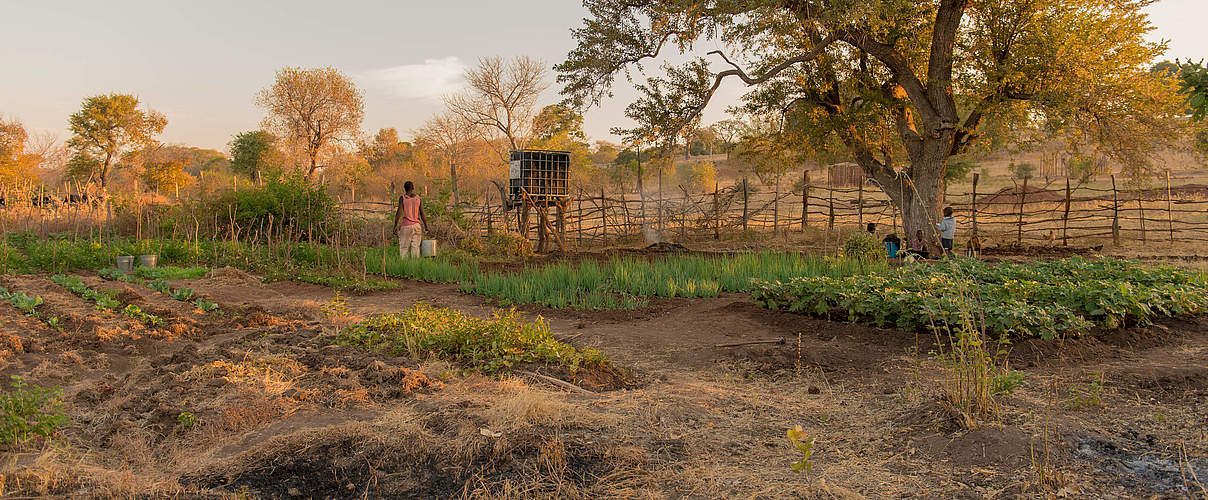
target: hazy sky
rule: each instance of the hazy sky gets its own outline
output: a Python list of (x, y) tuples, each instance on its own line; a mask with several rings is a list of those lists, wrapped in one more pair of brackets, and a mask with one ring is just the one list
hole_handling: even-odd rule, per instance
[[(21, 120), (32, 131), (52, 131), (66, 138), (67, 118), (86, 96), (111, 92), (132, 93), (169, 118), (163, 140), (223, 150), (233, 134), (258, 127), (263, 111), (254, 105), (254, 93), (270, 84), (280, 66), (335, 66), (354, 78), (366, 94), (365, 130), (370, 133), (382, 127), (396, 126), (404, 137), (442, 107), (439, 96), (461, 87), (460, 72), (481, 56), (526, 54), (544, 59), (550, 66), (561, 61), (574, 44), (568, 29), (579, 24), (585, 12), (578, 0), (446, 1), (212, 0), (204, 2), (173, 0), (0, 0), (0, 115)], [(1153, 36), (1171, 40), (1169, 58), (1208, 58), (1208, 33), (1201, 22), (1208, 17), (1208, 0), (1164, 0), (1149, 9), (1157, 29)], [(630, 126), (621, 112), (634, 94), (623, 81), (616, 98), (587, 113), (584, 127), (592, 139), (608, 139), (611, 126)], [(705, 124), (723, 118), (725, 105), (742, 91), (733, 83), (726, 86), (704, 117)], [(557, 89), (551, 88), (546, 103), (558, 101)]]

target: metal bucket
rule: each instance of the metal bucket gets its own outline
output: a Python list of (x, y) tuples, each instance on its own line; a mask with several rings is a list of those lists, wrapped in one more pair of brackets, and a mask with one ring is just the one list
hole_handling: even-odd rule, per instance
[(134, 256), (116, 256), (116, 265), (119, 270), (123, 272), (128, 273), (133, 271), (134, 263)]
[(420, 247), (420, 257), (434, 257), (436, 254), (436, 240), (422, 240)]
[(157, 259), (157, 254), (144, 254), (139, 256), (139, 265), (143, 267), (156, 267)]

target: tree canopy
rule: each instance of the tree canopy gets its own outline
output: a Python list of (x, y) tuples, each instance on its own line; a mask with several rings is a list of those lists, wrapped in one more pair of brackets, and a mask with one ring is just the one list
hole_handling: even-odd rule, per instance
[(723, 81), (737, 78), (750, 88), (743, 101), (747, 110), (785, 114), (791, 129), (811, 148), (843, 148), (902, 208), (907, 230), (928, 229), (943, 203), (943, 180), (947, 159), (996, 137), (1014, 137), (1020, 127), (1040, 128), (1065, 137), (1073, 150), (1093, 150), (1118, 160), (1137, 176), (1146, 173), (1154, 146), (1175, 140), (1179, 132), (1173, 121), (1178, 103), (1173, 80), (1148, 71), (1150, 65), (1164, 50), (1164, 44), (1147, 42), (1143, 36), (1152, 28), (1142, 8), (1151, 1), (1083, 0), (931, 0), (884, 0), (873, 2), (846, 0), (586, 0), (589, 17), (573, 33), (579, 44), (557, 68), (568, 105), (594, 105), (610, 94), (616, 75), (629, 73), (668, 47), (687, 53), (704, 40), (723, 48), (709, 54), (724, 69), (716, 72), (704, 57), (665, 70), (668, 79), (651, 79), (681, 96), (669, 100), (689, 103), (671, 126), (685, 126), (704, 108)]
[(140, 148), (144, 148), (155, 141), (154, 137), (163, 131), (167, 121), (163, 115), (155, 111), (139, 109), (139, 99), (133, 95), (116, 93), (89, 97), (84, 100), (81, 109), (69, 117), (69, 124), (73, 135), (67, 144), (75, 151), (70, 166), (75, 168), (74, 177), (98, 182), (103, 190), (107, 187), (111, 167), (124, 156)]
[(260, 130), (242, 132), (237, 134), (229, 144), (229, 151), (231, 158), (230, 166), (233, 172), (252, 177), (258, 174), (267, 174), (282, 168), (282, 161), (281, 154), (277, 149), (276, 144), (277, 138), (269, 132)]
[[(525, 147), (531, 131), (538, 98), (548, 86), (547, 77), (548, 71), (540, 60), (524, 56), (508, 60), (498, 57), (480, 58), (476, 67), (468, 69), (464, 74), (468, 87), (466, 91), (445, 97), (445, 103), (451, 111), (475, 126), (484, 138), (504, 137), (511, 151)], [(500, 157), (506, 158), (508, 152), (499, 149)]]
[(261, 91), (256, 102), (268, 112), (262, 126), (281, 137), (296, 143), (303, 149), (309, 164), (305, 177), (311, 178), (318, 167), (318, 158), (321, 152), (335, 141), (354, 139), (359, 132), (364, 115), (363, 94), (349, 78), (335, 68), (330, 67), (309, 69), (294, 67), (287, 67), (278, 71), (273, 85)]

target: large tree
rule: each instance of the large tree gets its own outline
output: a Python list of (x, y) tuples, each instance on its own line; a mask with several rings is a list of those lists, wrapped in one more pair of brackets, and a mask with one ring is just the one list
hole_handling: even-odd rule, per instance
[(85, 170), (75, 173), (77, 178), (84, 178), (91, 182), (98, 182), (102, 190), (106, 190), (111, 167), (126, 155), (147, 147), (156, 141), (154, 137), (163, 131), (167, 121), (163, 115), (155, 111), (139, 109), (139, 98), (128, 94), (109, 94), (89, 97), (84, 100), (81, 110), (71, 115), (69, 121), (73, 137), (67, 142), (74, 151), (72, 164)]
[(307, 179), (311, 178), (318, 167), (318, 158), (321, 152), (332, 143), (343, 140), (353, 140), (359, 133), (364, 114), (363, 95), (350, 78), (332, 67), (306, 69), (287, 66), (277, 72), (274, 84), (260, 92), (256, 102), (268, 112), (262, 126), (300, 145), (308, 160)]
[[(446, 97), (445, 101), (450, 110), (475, 126), (484, 138), (503, 137), (512, 151), (525, 147), (531, 131), (538, 98), (549, 86), (547, 69), (542, 61), (524, 55), (508, 60), (498, 57), (488, 57), (480, 58), (476, 67), (468, 69), (464, 75), (468, 86), (467, 90)], [(499, 155), (506, 161), (509, 152), (497, 148)]]
[(277, 138), (271, 133), (261, 130), (256, 130), (238, 133), (229, 144), (229, 152), (231, 157), (230, 166), (233, 172), (252, 177), (259, 175), (270, 174), (281, 169), (283, 162), (283, 155), (277, 148)]
[(428, 144), (433, 147), (448, 166), (453, 200), (454, 205), (460, 203), (460, 197), (458, 187), (458, 167), (472, 151), (474, 145), (473, 141), (477, 136), (474, 129), (474, 124), (468, 121), (463, 117), (454, 113), (447, 112), (431, 117), (416, 133), (417, 140)]
[(0, 186), (7, 187), (13, 187), (22, 183), (36, 179), (31, 163), (26, 152), (28, 136), (24, 127), (18, 120), (6, 120), (0, 116)]
[[(811, 148), (838, 142), (902, 209), (908, 235), (921, 228), (934, 235), (933, 221), (943, 204), (944, 177), (947, 160), (999, 132), (1009, 138), (1022, 126), (1062, 133), (1075, 151), (1090, 148), (1119, 161), (1137, 177), (1145, 174), (1153, 147), (1177, 137), (1173, 117), (1179, 104), (1173, 80), (1147, 71), (1165, 44), (1144, 41), (1151, 27), (1142, 9), (1150, 0), (881, 0), (585, 0), (590, 16), (573, 32), (579, 44), (557, 68), (569, 103), (591, 106), (610, 94), (614, 79), (670, 46), (687, 54), (701, 40), (724, 48), (710, 53), (724, 68), (703, 84), (683, 89), (702, 103), (687, 113), (698, 115), (724, 80), (738, 79), (751, 88), (745, 99), (749, 111), (782, 112)], [(682, 72), (707, 63), (699, 57)]]

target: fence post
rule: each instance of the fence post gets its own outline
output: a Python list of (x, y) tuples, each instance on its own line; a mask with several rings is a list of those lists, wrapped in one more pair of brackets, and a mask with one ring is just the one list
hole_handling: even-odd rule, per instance
[(1146, 243), (1146, 238), (1145, 217), (1143, 203), (1144, 192), (1139, 186), (1137, 189), (1137, 199), (1139, 211), (1139, 218), (1142, 244)]
[(577, 231), (576, 242), (576, 247), (582, 248), (582, 242), (583, 234), (582, 221), (583, 217), (582, 204), (583, 192), (581, 187), (580, 189), (580, 195), (576, 200), (576, 210), (575, 214)]
[(773, 203), (773, 233), (778, 233), (779, 206), (780, 194), (779, 190), (780, 184), (780, 178), (778, 175), (776, 182)]
[(809, 194), (810, 186), (808, 169), (803, 171), (803, 189), (802, 200), (803, 206), (801, 226), (804, 233), (808, 223), (809, 201)]
[(1071, 190), (1069, 177), (1067, 175), (1066, 180), (1066, 192), (1065, 207), (1063, 217), (1063, 230), (1062, 234), (1063, 246), (1068, 246), (1067, 231), (1068, 233), (1068, 222), (1071, 205)]
[(745, 233), (748, 229), (748, 203), (749, 199), (748, 186), (748, 182), (746, 177), (744, 177), (742, 182), (743, 186), (743, 217), (742, 222), (743, 230)]
[(715, 180), (715, 190), (713, 195), (714, 229), (714, 239), (719, 241), (720, 222), (719, 199), (718, 200), (719, 192), (719, 185)]
[(1025, 201), (1029, 176), (1024, 176), (1022, 188), (1020, 196), (1019, 210), (1017, 224), (1017, 244), (1022, 244), (1022, 238), (1023, 220)]
[(1120, 242), (1119, 208), (1118, 194), (1115, 176), (1114, 173), (1111, 177), (1113, 197), (1113, 213), (1112, 232), (1113, 242), (1115, 246), (1119, 246)]
[(607, 235), (607, 202), (604, 191), (602, 186), (600, 191), (601, 207), (602, 235), (602, 236), (606, 241)]
[(864, 213), (863, 209), (864, 187), (864, 182), (861, 180), (858, 184), (858, 195), (857, 199), (858, 217), (858, 226), (864, 229)]
[[(977, 203), (977, 191), (980, 175), (975, 172), (972, 178), (972, 199), (971, 203), (972, 221), (972, 230), (975, 237), (978, 233), (978, 225), (977, 214), (978, 210)], [(896, 223), (896, 214), (895, 216), (895, 225)]]
[(834, 205), (834, 187), (828, 187), (828, 205), (829, 209), (828, 224), (828, 233), (834, 229), (835, 216)]
[(1167, 204), (1168, 222), (1170, 242), (1173, 246), (1174, 238), (1173, 218), (1172, 211), (1172, 196), (1170, 175), (1170, 171), (1166, 170), (1167, 197)]

